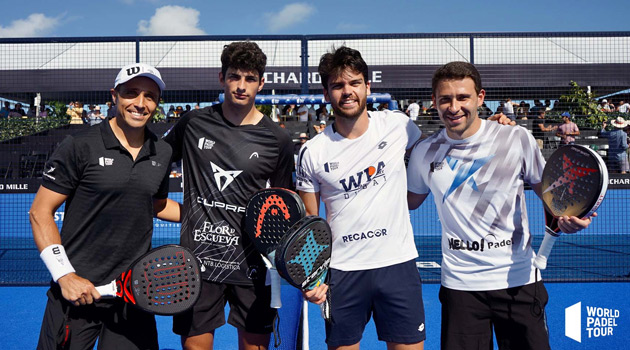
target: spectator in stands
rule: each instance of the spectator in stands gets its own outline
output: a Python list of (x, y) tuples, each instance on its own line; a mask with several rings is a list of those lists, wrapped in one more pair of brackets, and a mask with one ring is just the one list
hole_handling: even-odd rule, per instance
[(308, 109), (307, 105), (303, 104), (299, 106), (298, 105), (297, 114), (298, 121), (303, 122), (308, 122), (309, 120), (309, 112), (308, 114), (309, 109)]
[(630, 112), (630, 105), (629, 103), (622, 100), (621, 100), (618, 105), (617, 110), (620, 113), (629, 114)]
[(492, 113), (491, 109), (487, 107), (486, 103), (484, 102), (481, 106), (478, 111), (480, 118), (485, 119), (486, 119), (492, 115)]
[(0, 108), (0, 119), (5, 119), (9, 117), (9, 113), (11, 112), (10, 103), (7, 101), (4, 102), (4, 106), (1, 110)]
[(106, 118), (105, 116), (101, 114), (101, 110), (100, 106), (94, 106), (93, 110), (90, 117), (90, 125), (96, 125), (101, 123)]
[(184, 112), (182, 106), (177, 106), (175, 110), (175, 117), (173, 118), (177, 119), (181, 118)]
[[(65, 138), (46, 163), (42, 184), (36, 195), (29, 213), (34, 239), (41, 256), (52, 277), (37, 349), (92, 349), (98, 337), (98, 349), (159, 349), (155, 317), (124, 302), (120, 298), (103, 300), (94, 285), (106, 285), (128, 269), (129, 265), (150, 249), (154, 214), (162, 220), (179, 221), (179, 204), (167, 199), (171, 147), (147, 129), (146, 124), (154, 112), (164, 85), (157, 69), (146, 65), (135, 64), (123, 68), (116, 78), (111, 94), (119, 109), (117, 116), (98, 126), (85, 129)], [(53, 215), (65, 201), (64, 223), (60, 233)]]
[(185, 104), (185, 109), (180, 115), (180, 117), (182, 117), (187, 114), (187, 113), (191, 111), (191, 107), (188, 103), (186, 106)]
[(530, 105), (524, 101), (521, 101), (517, 109), (516, 116), (517, 114), (517, 119), (526, 120), (528, 119)]
[(601, 111), (607, 113), (613, 112), (612, 111), (609, 104), (607, 99), (602, 99), (599, 104), (597, 108)]
[(109, 101), (105, 103), (108, 108), (107, 112), (106, 114), (107, 118), (111, 118), (111, 117), (115, 116), (116, 110), (116, 106), (112, 104), (113, 103)]
[(514, 110), (514, 107), (518, 107), (518, 104), (512, 102), (511, 98), (508, 98), (503, 102), (502, 107), (502, 113), (510, 119), (515, 121), (516, 117)]
[(540, 149), (544, 149), (545, 132), (553, 131), (557, 130), (557, 126), (546, 125), (546, 110), (543, 108), (538, 109), (538, 115), (534, 122), (533, 132), (532, 133), (537, 142)]
[(575, 143), (575, 136), (581, 135), (578, 126), (572, 121), (573, 117), (569, 112), (563, 112), (561, 115), (563, 122), (559, 127), (558, 125), (556, 136), (560, 137), (562, 145), (569, 145)]
[(315, 109), (313, 104), (309, 104), (308, 107), (308, 119), (311, 121), (317, 121), (318, 119), (318, 117)]
[(550, 111), (552, 109), (551, 105), (551, 100), (547, 99), (546, 101), (545, 99), (545, 103), (544, 106), (545, 110)]
[(327, 121), (328, 119), (328, 111), (325, 104), (320, 104), (318, 109), (316, 111), (316, 115), (318, 120), (322, 120)]
[(68, 108), (66, 113), (70, 118), (70, 124), (77, 125), (83, 124), (84, 123), (83, 116), (83, 105), (79, 102), (71, 102)]
[(627, 152), (628, 146), (628, 136), (624, 130), (630, 123), (622, 117), (618, 117), (610, 122), (614, 129), (610, 131), (605, 130), (607, 125), (606, 121), (602, 124), (602, 128), (600, 132), (600, 136), (607, 137), (609, 146), (608, 153), (608, 168), (611, 173), (618, 173), (625, 174), (630, 171)]
[(288, 104), (290, 105), (286, 105), (283, 109), (282, 115), (284, 116), (284, 120), (292, 120), (296, 118), (297, 114), (297, 112), (295, 104)]
[(410, 103), (407, 108), (405, 112), (409, 117), (411, 120), (416, 121), (418, 118), (420, 111), (420, 107), (416, 102), (415, 100), (410, 100)]
[(540, 110), (545, 110), (545, 108), (541, 101), (539, 100), (534, 100), (534, 106), (530, 109), (529, 114), (535, 118), (537, 118), (540, 114)]
[(17, 113), (22, 117), (22, 116), (26, 116), (26, 113), (23, 108), (22, 104), (18, 102), (15, 106), (15, 109), (13, 111)]
[(438, 112), (433, 103), (432, 101), (429, 107), (426, 111), (426, 115), (430, 117), (433, 120), (439, 120)]

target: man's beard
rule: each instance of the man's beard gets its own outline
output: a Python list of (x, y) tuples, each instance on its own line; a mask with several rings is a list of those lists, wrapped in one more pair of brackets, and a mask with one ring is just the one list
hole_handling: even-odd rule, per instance
[(332, 107), (334, 114), (335, 118), (339, 117), (349, 119), (356, 119), (366, 110), (367, 102), (367, 98), (359, 100), (359, 107), (356, 111), (356, 112), (351, 113), (351, 114), (340, 108), (333, 105)]

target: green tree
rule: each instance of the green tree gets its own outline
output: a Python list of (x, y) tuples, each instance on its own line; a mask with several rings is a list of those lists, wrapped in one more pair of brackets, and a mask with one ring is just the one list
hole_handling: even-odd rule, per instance
[(575, 123), (580, 127), (586, 127), (599, 128), (603, 122), (609, 117), (597, 108), (598, 104), (597, 98), (593, 94), (586, 91), (575, 82), (571, 80), (570, 84), (570, 88), (567, 94), (560, 97), (558, 105), (554, 106), (554, 110), (558, 115), (566, 110), (573, 115)]

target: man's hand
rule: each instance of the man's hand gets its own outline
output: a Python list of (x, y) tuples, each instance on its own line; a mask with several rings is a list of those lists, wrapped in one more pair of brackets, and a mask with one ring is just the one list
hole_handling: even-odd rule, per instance
[(488, 120), (495, 121), (503, 125), (508, 125), (512, 126), (516, 125), (516, 122), (512, 120), (504, 114), (503, 113), (499, 113), (493, 115), (488, 118)]
[(582, 230), (586, 228), (591, 224), (592, 220), (591, 218), (596, 217), (598, 213), (594, 213), (589, 217), (581, 219), (577, 217), (573, 216), (569, 217), (565, 216), (558, 218), (558, 226), (562, 232), (570, 234), (575, 233)]
[(328, 289), (328, 285), (324, 283), (322, 283), (322, 284), (315, 288), (310, 290), (302, 291), (302, 293), (305, 299), (315, 304), (321, 304), (326, 300), (326, 296)]
[(88, 280), (79, 276), (75, 273), (71, 273), (59, 278), (58, 283), (61, 288), (63, 297), (75, 306), (91, 304), (96, 300), (100, 299), (100, 295), (93, 284)]

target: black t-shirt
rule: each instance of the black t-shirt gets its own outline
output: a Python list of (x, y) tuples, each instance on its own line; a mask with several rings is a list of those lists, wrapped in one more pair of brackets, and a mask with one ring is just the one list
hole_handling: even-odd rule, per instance
[(254, 279), (265, 278), (264, 264), (246, 234), (242, 233), (242, 222), (247, 201), (256, 190), (268, 187), (293, 188), (292, 173), (294, 167), (293, 144), (289, 135), (265, 115), (257, 125), (235, 126), (223, 117), (222, 104), (189, 112), (170, 130), (165, 139), (172, 146), (174, 161), (182, 160), (184, 182), (183, 211), (181, 231), (181, 244), (193, 250), (201, 263), (203, 278), (214, 282), (247, 285), (251, 285)]
[(544, 139), (544, 136), (545, 132), (540, 129), (539, 125), (542, 124), (547, 127), (546, 123), (546, 119), (544, 118), (537, 118), (533, 120), (532, 127), (532, 133), (535, 139)]
[(65, 138), (46, 163), (42, 186), (55, 192), (67, 195), (61, 238), (69, 258), (78, 275), (88, 279), (95, 284), (107, 283), (114, 279), (139, 257), (150, 249), (153, 224), (153, 198), (162, 199), (168, 197), (168, 180), (170, 169), (171, 147), (145, 128), (145, 142), (135, 161), (114, 135), (108, 121)]

